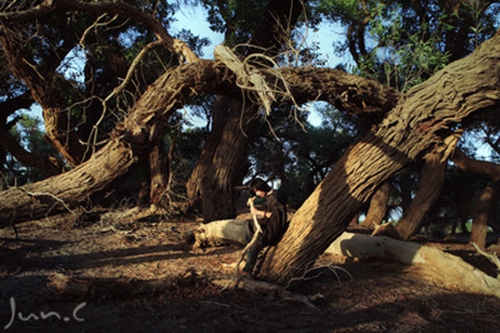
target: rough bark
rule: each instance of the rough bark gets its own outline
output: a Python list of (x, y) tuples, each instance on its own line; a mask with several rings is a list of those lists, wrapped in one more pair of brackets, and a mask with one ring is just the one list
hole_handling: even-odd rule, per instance
[(189, 99), (196, 95), (198, 90), (204, 89), (208, 92), (215, 92), (217, 88), (224, 89), (224, 85), (220, 85), (213, 62), (201, 60), (193, 64), (181, 66), (164, 74), (148, 89), (130, 111), (128, 117), (116, 129), (107, 145), (97, 152), (86, 162), (63, 174), (55, 176), (39, 182), (0, 192), (0, 200), (3, 204), (0, 208), (0, 217), (1, 225), (5, 226), (14, 221), (30, 219), (66, 209), (70, 209), (80, 202), (87, 200), (90, 195), (103, 191), (126, 175), (136, 167), (138, 162), (146, 158), (162, 133), (165, 120), (177, 108), (183, 105), (185, 99)]
[(246, 131), (251, 130), (251, 120), (247, 118), (251, 116), (251, 111), (243, 110), (243, 103), (238, 103), (232, 105), (230, 119), (226, 124), (220, 141), (218, 145), (206, 174), (201, 183), (201, 193), (203, 214), (203, 218), (206, 222), (219, 219), (232, 218), (236, 215), (236, 210), (235, 206), (236, 194), (234, 190), (235, 186), (241, 184), (243, 176), (242, 168), (245, 163), (249, 137)]
[(484, 43), (471, 55), (461, 60), (452, 63), (425, 82), (411, 89), (388, 114), (379, 126), (371, 130), (346, 152), (323, 181), (299, 209), (291, 220), (290, 227), (274, 251), (264, 259), (260, 277), (279, 283), (286, 283), (291, 277), (302, 274), (307, 268), (344, 230), (354, 215), (375, 191), (377, 187), (410, 163), (421, 158), (431, 151), (437, 143), (441, 142), (449, 127), (456, 124), (474, 112), (500, 104), (500, 35), (496, 34), (493, 38)]
[(202, 211), (202, 181), (207, 175), (213, 159), (215, 152), (224, 132), (225, 125), (227, 122), (231, 113), (232, 105), (238, 105), (241, 103), (230, 97), (220, 95), (216, 97), (213, 109), (213, 113), (212, 130), (203, 148), (200, 156), (194, 168), (186, 185), (189, 204), (190, 208)]
[(372, 237), (345, 232), (339, 237), (325, 251), (325, 253), (340, 254), (354, 258), (358, 258), (362, 260), (371, 259), (397, 261), (407, 265), (420, 265), (424, 267), (422, 271), (430, 278), (432, 282), (441, 285), (446, 288), (458, 290), (463, 292), (500, 297), (500, 280), (488, 275), (465, 261), (459, 257), (442, 251), (436, 248), (415, 243), (402, 241), (382, 236)]
[[(215, 105), (213, 115), (217, 117), (216, 113), (222, 111), (224, 115), (214, 122), (214, 132), (210, 137), (199, 161), (188, 183), (188, 196), (193, 207), (201, 207), (204, 220), (209, 221), (235, 217), (235, 198), (234, 187), (240, 185), (246, 170), (246, 153), (248, 149), (248, 143), (252, 136), (252, 121), (260, 105), (254, 105), (251, 99), (246, 99), (244, 103), (233, 100), (225, 101), (226, 97), (218, 97), (218, 104)], [(259, 53), (271, 57), (276, 57), (283, 44), (283, 38), (287, 38), (286, 31), (294, 26), (303, 9), (302, 1), (296, 0), (283, 1), (279, 0), (270, 0), (263, 18), (248, 44), (257, 47), (248, 49), (245, 53), (249, 55)], [(229, 108), (229, 116), (225, 118), (225, 108)], [(268, 62), (263, 57), (262, 62)], [(222, 117), (224, 124), (220, 122)]]
[(407, 240), (420, 230), (424, 216), (440, 196), (443, 186), (445, 178), (446, 161), (456, 145), (462, 133), (457, 133), (457, 135), (453, 135), (444, 140), (444, 144), (438, 147), (432, 152), (426, 156), (418, 191), (408, 208), (404, 213), (401, 219), (395, 227), (395, 229), (400, 239)]
[(380, 225), (386, 215), (387, 209), (387, 204), (390, 196), (391, 184), (387, 182), (382, 184), (379, 189), (375, 192), (370, 201), (370, 205), (364, 221), (363, 220), (362, 226), (366, 227), (371, 228), (375, 225)]
[[(13, 189), (15, 195), (8, 191), (0, 192), (0, 200), (4, 203), (0, 207), (0, 225), (8, 225), (11, 220), (22, 220), (58, 211), (85, 200), (93, 194), (104, 190), (129, 172), (139, 161), (147, 156), (158, 138), (162, 135), (164, 123), (168, 117), (175, 109), (180, 107), (200, 92), (212, 94), (224, 93), (236, 98), (241, 97), (242, 90), (235, 85), (235, 77), (221, 63), (207, 60), (200, 60), (191, 64), (181, 65), (167, 72), (152, 84), (130, 110), (128, 116), (119, 124), (111, 135), (112, 140), (100, 150), (99, 154), (65, 174), (61, 179), (57, 176), (19, 189)], [(302, 92), (302, 98), (306, 99), (306, 92), (310, 93), (309, 100), (315, 100), (319, 91), (314, 91), (308, 76), (313, 75), (315, 82), (321, 83), (318, 89), (330, 88), (332, 93), (322, 91), (322, 96), (335, 104), (335, 100), (344, 98), (339, 87), (366, 86), (386, 97), (371, 98), (371, 110), (377, 109), (374, 103), (381, 102), (377, 107), (381, 113), (387, 106), (387, 96), (395, 96), (390, 88), (384, 95), (384, 87), (378, 83), (334, 70), (323, 69), (315, 73), (309, 69), (285, 69), (274, 70), (273, 78), (278, 76), (277, 70), (285, 81), (294, 83), (294, 91)], [(46, 193), (45, 197), (57, 197), (57, 200), (50, 200), (49, 204), (33, 199), (34, 193)], [(75, 180), (76, 184), (68, 184), (72, 176)], [(272, 69), (266, 69), (265, 73), (271, 73)], [(221, 165), (224, 157), (220, 155)], [(281, 102), (290, 102), (289, 98)], [(117, 161), (110, 162), (111, 157)], [(343, 106), (348, 107), (344, 100)], [(272, 79), (271, 84), (276, 82)]]

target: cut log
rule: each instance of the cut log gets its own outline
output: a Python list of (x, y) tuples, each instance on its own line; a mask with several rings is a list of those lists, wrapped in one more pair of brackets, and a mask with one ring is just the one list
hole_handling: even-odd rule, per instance
[[(500, 297), (500, 280), (488, 275), (475, 267), (467, 263), (459, 257), (445, 252), (436, 248), (412, 242), (402, 241), (383, 236), (372, 237), (348, 232), (343, 232), (327, 249), (324, 253), (345, 256), (362, 260), (373, 259), (389, 261), (396, 261), (408, 265), (422, 266), (421, 272), (424, 276), (433, 280), (437, 284), (445, 288), (486, 295)], [(248, 220), (222, 220), (200, 225), (193, 233), (197, 244), (239, 244), (244, 245), (251, 239), (248, 230)]]
[(252, 236), (249, 227), (251, 221), (240, 219), (227, 219), (223, 220), (213, 221), (206, 224), (200, 224), (199, 227), (185, 235), (185, 239), (190, 243), (194, 243), (193, 248), (202, 248), (212, 246), (228, 245), (231, 244), (245, 245), (250, 241)]

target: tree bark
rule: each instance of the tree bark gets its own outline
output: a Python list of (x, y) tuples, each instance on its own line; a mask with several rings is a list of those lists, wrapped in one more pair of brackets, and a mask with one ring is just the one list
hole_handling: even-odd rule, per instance
[[(237, 106), (231, 110), (233, 114), (225, 127), (225, 130), (213, 157), (213, 159), (207, 171), (207, 176), (203, 178), (202, 183), (201, 190), (203, 213), (203, 218), (205, 222), (229, 218), (234, 218), (236, 214), (235, 202), (236, 198), (235, 186), (241, 185), (245, 169), (241, 170), (245, 164), (249, 138), (245, 132), (250, 129), (250, 125), (245, 118), (245, 111), (238, 110)], [(238, 103), (242, 108), (243, 104)], [(241, 118), (239, 115), (241, 111)]]
[(229, 118), (231, 105), (237, 102), (230, 97), (219, 95), (216, 97), (213, 109), (213, 113), (212, 130), (203, 148), (199, 158), (194, 168), (186, 185), (190, 209), (196, 209), (202, 213), (202, 187), (201, 183), (207, 174), (213, 159), (218, 144), (221, 140), (225, 125)]
[[(204, 222), (235, 217), (235, 198), (234, 187), (240, 185), (245, 173), (245, 162), (248, 143), (252, 135), (251, 123), (259, 106), (255, 106), (248, 100), (244, 103), (233, 100), (226, 101), (227, 97), (217, 97), (219, 103), (215, 105), (213, 115), (221, 111), (225, 116), (225, 109), (229, 107), (229, 118), (221, 117), (214, 123), (213, 133), (204, 148), (203, 153), (188, 183), (188, 196), (193, 207), (201, 207)], [(283, 38), (286, 38), (286, 31), (294, 26), (303, 9), (303, 4), (298, 0), (271, 0), (267, 7), (266, 14), (248, 44), (257, 47), (247, 50), (247, 54), (261, 53), (274, 58), (281, 49)], [(224, 126), (220, 121), (224, 121)]]
[(128, 116), (123, 123), (119, 124), (112, 135), (112, 139), (86, 162), (67, 172), (38, 182), (0, 192), (0, 200), (3, 204), (0, 208), (0, 225), (7, 226), (13, 221), (20, 221), (34, 218), (72, 208), (80, 202), (84, 202), (90, 195), (104, 191), (120, 180), (135, 168), (139, 162), (148, 156), (154, 145), (162, 134), (166, 119), (177, 108), (183, 105), (184, 101), (194, 97), (201, 89), (213, 93), (226, 88), (217, 75), (224, 75), (215, 69), (214, 62), (201, 60), (199, 62), (179, 67), (162, 75), (155, 83), (151, 85), (130, 111)]
[(344, 230), (354, 215), (369, 198), (380, 184), (411, 163), (420, 159), (432, 150), (437, 143), (441, 142), (449, 127), (458, 123), (474, 112), (500, 104), (500, 34), (497, 33), (493, 38), (485, 42), (471, 55), (461, 60), (452, 63), (423, 83), (411, 89), (389, 113), (379, 126), (364, 135), (358, 142), (350, 148), (292, 218), (289, 229), (274, 251), (270, 251), (264, 260), (260, 274), (262, 278), (281, 284), (285, 283), (294, 276), (301, 276), (307, 268)]
[(454, 149), (462, 133), (458, 133), (457, 136), (453, 135), (445, 139), (445, 143), (425, 157), (425, 163), (423, 169), (419, 188), (417, 193), (408, 208), (404, 213), (400, 221), (396, 224), (395, 229), (398, 234), (400, 239), (407, 240), (420, 230), (424, 216), (440, 196), (443, 186), (445, 178), (446, 161), (451, 153)]
[[(201, 92), (212, 94), (226, 94), (234, 98), (241, 98), (242, 91), (235, 83), (235, 76), (219, 61), (200, 60), (191, 64), (181, 65), (167, 72), (152, 84), (130, 110), (123, 123), (119, 123), (111, 134), (111, 140), (100, 150), (98, 155), (62, 175), (53, 177), (38, 183), (31, 184), (26, 187), (0, 192), (0, 225), (9, 225), (12, 221), (30, 219), (70, 208), (79, 202), (87, 200), (91, 195), (105, 190), (133, 169), (139, 161), (147, 156), (158, 138), (162, 135), (165, 121), (172, 112)], [(333, 69), (321, 69), (315, 72), (310, 69), (285, 69), (267, 69), (261, 72), (264, 77), (270, 77), (269, 85), (276, 85), (276, 77), (282, 77), (284, 81), (294, 83), (291, 90), (292, 94), (296, 91), (302, 100), (314, 100), (320, 95), (322, 99), (333, 104), (342, 99), (343, 110), (360, 110), (356, 102), (351, 109), (341, 93), (344, 89), (351, 89), (353, 101), (357, 101), (362, 96), (367, 95), (369, 112), (384, 112), (396, 95), (392, 89), (385, 90), (383, 86), (376, 82), (356, 77)], [(36, 200), (36, 193), (43, 193), (46, 199), (50, 197), (49, 203)], [(361, 87), (366, 87), (370, 93), (376, 94), (372, 99)], [(292, 99), (283, 97), (279, 103), (290, 103)], [(277, 84), (274, 89), (283, 89), (282, 85)], [(69, 184), (72, 176), (77, 184)], [(219, 155), (220, 163), (223, 164), (224, 157)], [(314, 84), (318, 84), (317, 90), (313, 90)], [(110, 157), (117, 161), (109, 161)]]
[(364, 221), (363, 220), (362, 226), (366, 227), (371, 228), (375, 225), (380, 225), (386, 215), (387, 209), (387, 204), (390, 196), (391, 184), (387, 182), (382, 184), (379, 189), (375, 192), (370, 201), (370, 205)]

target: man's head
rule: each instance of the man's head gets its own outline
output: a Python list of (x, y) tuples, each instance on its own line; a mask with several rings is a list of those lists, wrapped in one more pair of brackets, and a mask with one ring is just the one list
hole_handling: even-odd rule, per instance
[(271, 191), (271, 188), (266, 182), (259, 178), (255, 178), (248, 184), (248, 188), (250, 192), (252, 195), (256, 195), (260, 197), (264, 197), (267, 193)]

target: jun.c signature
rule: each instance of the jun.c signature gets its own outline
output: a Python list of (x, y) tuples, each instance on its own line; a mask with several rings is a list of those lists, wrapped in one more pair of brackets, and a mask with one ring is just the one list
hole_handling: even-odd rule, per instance
[(85, 302), (79, 303), (73, 310), (71, 316), (66, 316), (62, 315), (57, 312), (53, 311), (49, 311), (47, 312), (41, 311), (38, 313), (31, 312), (31, 313), (24, 314), (16, 309), (16, 301), (14, 297), (10, 297), (10, 301), (11, 317), (9, 322), (4, 326), (4, 330), (8, 330), (14, 323), (16, 319), (18, 319), (25, 322), (30, 321), (34, 321), (54, 319), (66, 322), (73, 320), (80, 322), (84, 322), (84, 318), (79, 316), (79, 311), (84, 308), (88, 304)]

